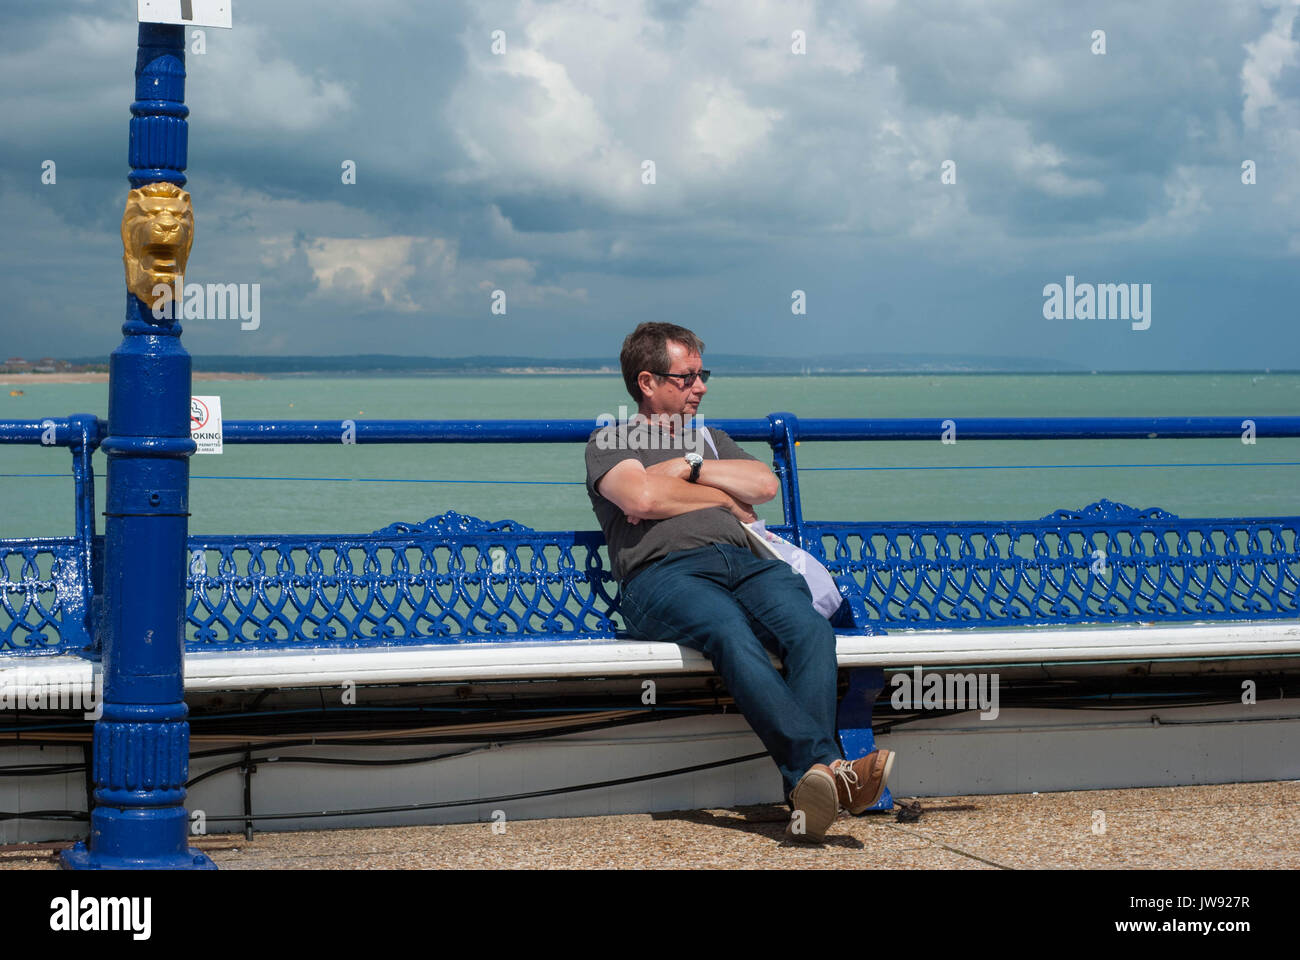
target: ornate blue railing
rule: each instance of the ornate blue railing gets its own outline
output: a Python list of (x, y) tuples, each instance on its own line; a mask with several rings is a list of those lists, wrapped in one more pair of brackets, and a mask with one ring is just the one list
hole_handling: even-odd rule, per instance
[(0, 444), (33, 444), (70, 450), (75, 502), (75, 533), (73, 537), (12, 540), (0, 539), (0, 653), (54, 653), (95, 649), (97, 645), (95, 626), (97, 611), (95, 604), (102, 581), (102, 538), (95, 535), (93, 455), (107, 432), (107, 422), (86, 413), (64, 418), (48, 418), (37, 421), (0, 421)]
[(80, 540), (71, 537), (34, 539), (19, 541), (0, 541), (0, 652), (58, 652), (92, 647), (91, 617), (88, 605), (92, 595), (86, 588), (81, 560), (83, 546)]
[(1184, 520), (1157, 508), (1139, 510), (1103, 499), (1079, 511), (1058, 510), (1034, 523), (804, 523), (811, 547), (820, 537), (824, 562), (839, 578), (856, 622), (908, 627), (979, 627), (1047, 623), (1097, 623), (1296, 618), (1300, 583), (1300, 518)]
[[(1155, 507), (1139, 510), (1106, 500), (1032, 521), (930, 523), (805, 521), (800, 506), (795, 440), (936, 439), (945, 427), (940, 420), (804, 420), (782, 412), (763, 419), (716, 421), (731, 437), (771, 444), (786, 523), (773, 528), (819, 555), (836, 576), (846, 602), (835, 622), (842, 632), (876, 633), (890, 627), (987, 627), (1007, 625), (1276, 619), (1300, 615), (1300, 517), (1181, 519)], [(186, 641), (192, 650), (585, 639), (618, 635), (617, 591), (599, 531), (540, 531), (509, 520), (494, 523), (450, 513), (417, 524), (397, 523), (370, 534), (311, 536), (190, 536)], [(95, 535), (92, 454), (107, 431), (105, 422), (83, 415), (60, 420), (0, 423), (0, 443), (40, 443), (72, 449), (78, 532), (69, 538), (0, 540), (0, 653), (94, 652), (102, 538)], [(1239, 437), (1242, 418), (1203, 418), (962, 419), (963, 439)], [(571, 421), (360, 421), (351, 428), (355, 443), (520, 442), (585, 443), (594, 423)], [(342, 443), (343, 429), (338, 421), (226, 422), (226, 443)], [(1256, 436), (1300, 436), (1300, 417), (1256, 417)]]
[(614, 635), (617, 585), (606, 567), (600, 532), (540, 532), (512, 521), (489, 523), (450, 512), (419, 524), (394, 524), (371, 535), (315, 537), (191, 537), (188, 620), (191, 645), (210, 650), (249, 646), (412, 644), (502, 639), (575, 639)]

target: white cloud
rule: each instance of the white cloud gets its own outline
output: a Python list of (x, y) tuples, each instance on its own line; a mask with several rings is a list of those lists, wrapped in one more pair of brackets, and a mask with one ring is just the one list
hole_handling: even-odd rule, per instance
[(721, 166), (731, 166), (744, 159), (747, 154), (763, 145), (774, 124), (782, 116), (779, 110), (754, 108), (747, 103), (744, 95), (726, 80), (697, 83), (691, 90), (691, 97), (699, 102), (695, 119), (691, 126), (698, 152), (717, 161)]
[(573, 22), (575, 11), (559, 7), (538, 9), (532, 17), (527, 3), (519, 16), (528, 23), (527, 32), (507, 31), (507, 54), (498, 56), (491, 52), (487, 27), (469, 29), (462, 39), (467, 57), (465, 76), (446, 104), (445, 113), (472, 165), (449, 176), (453, 182), (508, 180), (518, 189), (582, 189), (608, 201), (630, 200), (637, 187), (640, 158), (625, 147), (607, 125), (588, 86), (569, 73), (574, 61), (548, 54), (539, 47), (548, 46), (548, 38), (565, 49), (590, 39), (580, 22)]
[[(19, 49), (7, 49), (0, 61), (0, 86), (11, 92), (6, 99), (6, 127), (21, 126), (24, 136), (37, 137), (62, 132), (69, 122), (110, 122), (124, 126), (123, 109), (133, 98), (137, 25), (130, 15), (110, 18), (67, 12), (43, 24), (36, 43)], [(325, 62), (306, 70), (277, 51), (268, 31), (254, 23), (242, 22), (235, 31), (206, 30), (206, 54), (186, 53), (186, 99), (197, 121), (234, 127), (243, 135), (270, 131), (302, 132), (319, 128), (353, 107), (347, 88), (325, 75)], [(62, 62), (75, 62), (75, 70), (59, 67)]]
[(992, 85), (993, 92), (1025, 104), (1056, 99), (1068, 90), (1068, 85), (1065, 64), (1060, 56), (1050, 57), (1040, 51), (1023, 56), (1017, 56), (1000, 76), (995, 79)]
[(1281, 104), (1273, 86), (1285, 68), (1296, 63), (1300, 48), (1300, 44), (1290, 38), (1299, 6), (1294, 0), (1289, 0), (1283, 4), (1274, 17), (1269, 30), (1255, 42), (1244, 44), (1248, 55), (1242, 67), (1241, 78), (1243, 96), (1242, 121), (1248, 131), (1258, 127), (1262, 113)]
[[(814, 3), (697, 4), (685, 12), (683, 23), (667, 24), (655, 18), (647, 3), (601, 0), (579, 4), (522, 2), (475, 9), (476, 23), (464, 32), (466, 71), (448, 101), (444, 116), (471, 162), (449, 176), (453, 183), (485, 183), (514, 194), (565, 192), (620, 211), (676, 216), (698, 209), (739, 176), (774, 179), (767, 169), (790, 152), (804, 153), (821, 130), (801, 127), (798, 139), (778, 141), (775, 136), (789, 115), (775, 100), (790, 100), (792, 83), (798, 95), (817, 98), (816, 119), (842, 108), (840, 93), (822, 88), (821, 79), (829, 76), (838, 84), (854, 84), (864, 61), (850, 28), (820, 20)], [(506, 29), (507, 53), (493, 56), (488, 39), (493, 28)], [(792, 30), (808, 33), (809, 54), (801, 56), (790, 52)], [(652, 188), (641, 182), (642, 162), (655, 161), (657, 182)]]
[[(0, 140), (20, 137), (34, 141), (52, 139), (51, 135), (64, 132), (65, 124), (102, 123), (106, 117), (121, 118), (123, 108), (132, 100), (136, 24), (124, 18), (108, 19), (64, 12), (33, 29), (22, 48), (7, 44), (0, 62), (0, 85), (5, 91), (5, 122), (0, 129)], [(68, 63), (70, 68), (58, 69), (61, 63)]]
[[(538, 262), (521, 257), (461, 260), (456, 241), (441, 237), (397, 235), (378, 237), (319, 237), (302, 245), (315, 288), (312, 298), (339, 308), (382, 309), (400, 313), (470, 312), (487, 306), (486, 292), (504, 289), (511, 303), (539, 304), (553, 300), (586, 301), (587, 289), (536, 282)], [(292, 244), (287, 237), (268, 241), (268, 261), (284, 263), (292, 256)]]
[[(1067, 160), (1058, 148), (1048, 143), (1014, 143), (1002, 145), (1008, 149), (1010, 165), (1017, 174), (1040, 191), (1055, 197), (1097, 196), (1105, 192), (1104, 186), (1096, 180), (1071, 177), (1061, 169)], [(1028, 140), (1027, 132), (1022, 129), (1016, 130), (1024, 140)]]
[(351, 300), (360, 300), (401, 312), (414, 312), (430, 306), (415, 302), (407, 286), (419, 271), (423, 280), (428, 281), (430, 272), (444, 279), (454, 276), (456, 264), (456, 246), (444, 239), (409, 236), (390, 236), (375, 238), (319, 238), (305, 245), (307, 259), (321, 294)]
[(352, 98), (345, 85), (326, 76), (326, 59), (306, 68), (278, 53), (270, 31), (253, 23), (239, 23), (235, 31), (206, 30), (206, 54), (187, 56), (187, 101), (204, 122), (236, 128), (241, 136), (267, 131), (301, 133), (338, 123), (340, 114), (353, 110)]

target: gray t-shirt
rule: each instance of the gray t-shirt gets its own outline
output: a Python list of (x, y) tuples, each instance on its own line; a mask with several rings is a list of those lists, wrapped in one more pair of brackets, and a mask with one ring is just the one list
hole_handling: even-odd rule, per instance
[(706, 428), (716, 448), (716, 455), (708, 443), (674, 443), (666, 429), (651, 427), (659, 431), (658, 449), (631, 449), (623, 439), (628, 436), (625, 425), (622, 431), (603, 426), (592, 432), (586, 449), (587, 490), (607, 543), (613, 572), (621, 584), (626, 582), (627, 575), (673, 551), (696, 548), (714, 543), (729, 543), (749, 550), (748, 535), (727, 507), (707, 507), (659, 520), (646, 519), (637, 524), (628, 524), (624, 511), (596, 491), (596, 484), (612, 467), (626, 459), (637, 459), (646, 467), (682, 456), (690, 450), (696, 450), (706, 459), (728, 459), (759, 460), (746, 452), (723, 431), (714, 427)]

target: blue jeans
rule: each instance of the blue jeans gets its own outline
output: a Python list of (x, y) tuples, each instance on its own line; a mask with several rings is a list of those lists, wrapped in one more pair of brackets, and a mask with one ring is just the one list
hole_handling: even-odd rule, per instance
[[(815, 611), (806, 581), (787, 564), (774, 558), (760, 559), (745, 548), (719, 543), (671, 553), (640, 572), (621, 590), (619, 607), (630, 634), (640, 640), (675, 642), (702, 652), (714, 665), (741, 712), (778, 765), (787, 796), (813, 763), (829, 764), (842, 756), (836, 741), (837, 681), (836, 639), (831, 623)], [(768, 648), (778, 654), (785, 668), (784, 677), (770, 662)]]

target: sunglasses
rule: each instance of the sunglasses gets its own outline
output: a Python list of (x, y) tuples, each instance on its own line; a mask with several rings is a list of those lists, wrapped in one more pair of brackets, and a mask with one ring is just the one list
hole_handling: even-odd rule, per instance
[(688, 389), (692, 387), (697, 377), (706, 385), (712, 372), (706, 369), (695, 373), (680, 374), (670, 373), (659, 373), (652, 371), (647, 371), (657, 376), (679, 378), (682, 380), (681, 389)]

